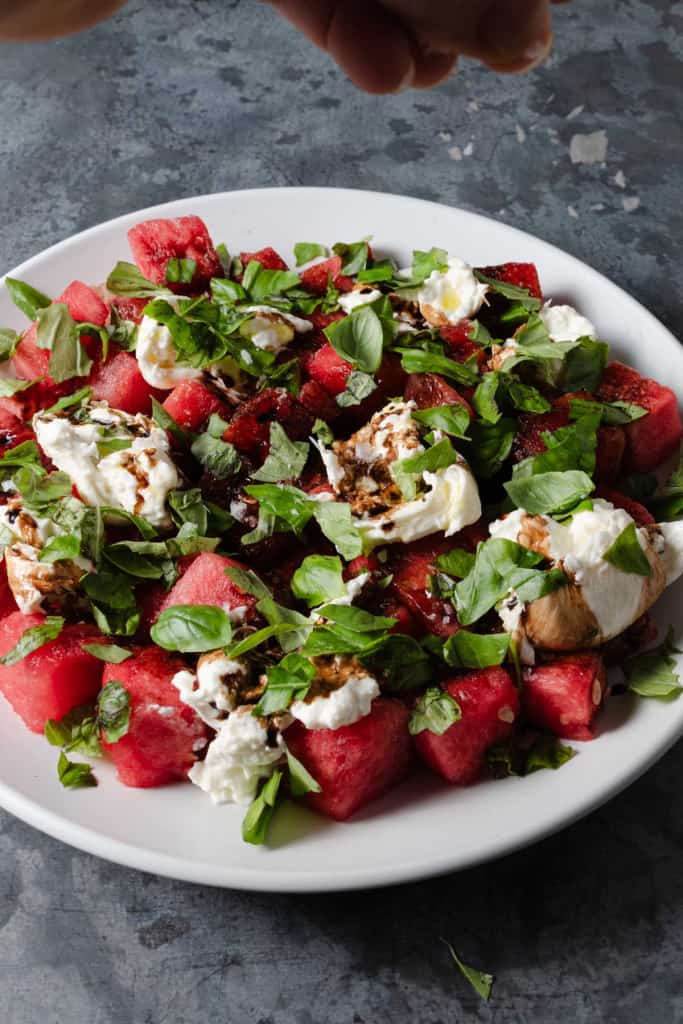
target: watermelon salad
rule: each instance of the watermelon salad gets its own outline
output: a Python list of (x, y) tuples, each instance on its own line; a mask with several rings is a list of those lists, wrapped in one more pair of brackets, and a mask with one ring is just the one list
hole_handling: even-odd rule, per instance
[[(55, 299), (12, 277), (4, 285), (28, 322), (23, 332), (0, 330), (0, 691), (25, 724), (57, 747), (57, 776), (68, 788), (96, 785), (93, 758), (110, 758), (124, 786), (150, 787), (188, 780), (218, 803), (244, 804), (243, 838), (262, 844), (277, 803), (291, 797), (336, 820), (345, 820), (417, 771), (430, 771), (452, 786), (560, 767), (577, 752), (563, 740), (589, 741), (611, 689), (668, 699), (679, 693), (671, 636), (658, 640), (647, 611), (683, 570), (683, 468), (678, 461), (682, 427), (676, 397), (669, 388), (612, 359), (591, 322), (576, 309), (544, 298), (535, 265), (517, 262), (475, 268), (444, 250), (416, 251), (405, 269), (366, 241), (296, 244), (294, 269), (271, 247), (231, 256), (196, 216), (140, 223), (128, 235), (134, 262), (119, 262), (104, 283), (71, 282)], [(609, 686), (608, 667), (623, 669)]]

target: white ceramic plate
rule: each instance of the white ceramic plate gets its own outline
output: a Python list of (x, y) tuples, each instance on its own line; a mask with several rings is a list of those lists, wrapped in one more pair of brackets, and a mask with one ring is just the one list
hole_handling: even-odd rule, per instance
[[(0, 700), (0, 804), (23, 820), (53, 836), (89, 852), (135, 868), (197, 882), (244, 889), (272, 891), (312, 891), (359, 888), (406, 881), (472, 865), (527, 845), (585, 815), (633, 781), (669, 748), (683, 732), (683, 700), (671, 703), (614, 698), (600, 721), (599, 736), (558, 772), (541, 772), (524, 779), (485, 782), (465, 790), (451, 789), (426, 776), (414, 779), (346, 824), (334, 824), (293, 805), (276, 816), (269, 848), (253, 848), (240, 841), (241, 808), (213, 806), (205, 795), (188, 784), (153, 790), (132, 790), (118, 784), (110, 764), (97, 764), (98, 789), (62, 790), (56, 775), (57, 750), (26, 730), (4, 702)], [(546, 295), (570, 301), (597, 324), (600, 337), (612, 344), (614, 354), (683, 393), (683, 351), (672, 335), (642, 306), (595, 271), (552, 246), (508, 226), (474, 214), (410, 198), (348, 190), (303, 188), (255, 190), (185, 199), (132, 214), (94, 228), (57, 245), (11, 272), (53, 296), (74, 278), (101, 282), (119, 258), (129, 258), (125, 231), (144, 218), (194, 213), (204, 217), (215, 240), (225, 241), (232, 252), (272, 245), (290, 259), (296, 240), (332, 242), (372, 235), (377, 252), (388, 251), (408, 263), (412, 248), (444, 247), (478, 265), (514, 260), (537, 262)], [(680, 610), (683, 583), (671, 588), (656, 610), (659, 625), (675, 624), (677, 641), (683, 638)], [(0, 283), (0, 324), (21, 327), (22, 322)]]

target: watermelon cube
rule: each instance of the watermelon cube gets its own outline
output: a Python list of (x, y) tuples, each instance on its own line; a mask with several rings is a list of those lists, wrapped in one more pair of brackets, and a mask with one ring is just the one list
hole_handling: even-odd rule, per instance
[(274, 421), (279, 422), (291, 440), (306, 440), (312, 429), (314, 419), (310, 412), (295, 398), (282, 388), (266, 388), (243, 404), (234, 416), (222, 437), (231, 443), (242, 453), (264, 460), (269, 450), (270, 424)]
[(164, 407), (182, 428), (195, 432), (198, 432), (211, 415), (215, 413), (225, 416), (227, 411), (224, 401), (209, 387), (198, 380), (187, 380), (179, 383), (167, 397), (164, 402)]
[(498, 667), (474, 671), (445, 683), (444, 688), (459, 704), (462, 717), (440, 736), (425, 729), (413, 738), (419, 755), (435, 772), (451, 783), (467, 785), (476, 781), (485, 774), (486, 766), (486, 753), (491, 746), (506, 739), (513, 733), (519, 710), (519, 697), (510, 674), (504, 669)]
[(522, 702), (525, 715), (531, 724), (551, 732), (559, 737), (580, 740), (589, 740), (593, 738), (593, 721), (603, 702), (607, 686), (604, 662), (599, 654), (579, 653), (525, 669), (522, 690)]
[(127, 786), (146, 788), (184, 779), (208, 740), (207, 727), (190, 707), (181, 702), (179, 692), (171, 681), (175, 674), (187, 668), (183, 660), (155, 647), (141, 648), (133, 657), (118, 665), (107, 665), (103, 675), (103, 685), (112, 681), (120, 682), (131, 696), (129, 730), (117, 743), (107, 743), (103, 738), (103, 746), (115, 764), (120, 781)]
[(351, 291), (354, 283), (352, 278), (341, 274), (342, 262), (340, 256), (334, 256), (305, 269), (301, 275), (301, 281), (304, 288), (318, 295), (325, 295), (327, 291), (330, 279), (335, 288), (342, 292)]
[(329, 342), (325, 342), (307, 361), (307, 371), (310, 377), (322, 387), (331, 395), (335, 396), (340, 394), (346, 389), (346, 382), (353, 369), (352, 364), (343, 359), (335, 350)]
[(171, 289), (182, 294), (204, 292), (213, 277), (224, 277), (224, 272), (205, 223), (198, 216), (186, 216), (175, 219), (156, 219), (141, 223), (128, 231), (128, 240), (136, 263), (144, 275), (152, 282), (166, 284), (168, 263), (170, 259), (193, 259), (197, 265), (191, 284), (172, 284)]
[(483, 274), (490, 278), (528, 290), (532, 296), (542, 300), (542, 292), (536, 266), (532, 263), (523, 263), (510, 262), (499, 265), (480, 268)]
[(455, 388), (448, 384), (444, 378), (436, 374), (428, 373), (413, 373), (408, 376), (404, 392), (405, 401), (414, 401), (419, 409), (436, 407), (442, 405), (463, 404), (471, 414), (473, 412), (469, 404), (459, 393)]
[(615, 361), (607, 366), (597, 391), (597, 397), (604, 401), (625, 401), (639, 405), (648, 410), (649, 414), (625, 426), (626, 448), (624, 467), (627, 472), (651, 472), (677, 450), (683, 434), (683, 427), (676, 397), (673, 391), (651, 379), (642, 377), (635, 369)]
[(0, 459), (4, 452), (34, 437), (33, 430), (18, 416), (4, 407), (0, 407)]
[(266, 247), (254, 252), (242, 252), (239, 257), (245, 268), (252, 260), (260, 263), (263, 268), (267, 270), (284, 271), (288, 270), (288, 266), (282, 257), (272, 247)]
[[(42, 733), (48, 719), (59, 720), (74, 708), (94, 700), (100, 688), (103, 663), (82, 649), (82, 643), (101, 642), (102, 638), (95, 626), (84, 624), (66, 624), (58, 636), (10, 667), (0, 666), (0, 691), (32, 732)], [(40, 614), (24, 615), (17, 611), (0, 620), (0, 655), (4, 655), (14, 647), (26, 630), (44, 624), (45, 618)]]
[(7, 580), (6, 563), (4, 559), (0, 564), (0, 619), (13, 613), (19, 611), (12, 591)]
[(152, 396), (159, 397), (161, 393), (150, 387), (141, 374), (137, 360), (132, 353), (117, 350), (114, 345), (106, 362), (97, 361), (90, 374), (89, 383), (93, 390), (93, 399), (105, 401), (113, 408), (132, 414), (141, 413), (150, 414)]
[(78, 322), (89, 323), (102, 327), (109, 321), (109, 310), (106, 304), (94, 289), (80, 281), (72, 281), (55, 301), (66, 304), (73, 319)]
[(298, 400), (314, 417), (322, 419), (328, 422), (332, 421), (340, 415), (341, 409), (327, 390), (315, 380), (310, 380), (303, 384), (298, 395)]
[(240, 589), (225, 573), (225, 569), (229, 567), (244, 568), (239, 562), (217, 554), (206, 552), (196, 556), (191, 556), (191, 562), (184, 570), (183, 574), (167, 595), (161, 606), (161, 611), (176, 605), (217, 605), (229, 611), (244, 607), (246, 617), (253, 617), (256, 598)]
[(146, 298), (139, 298), (131, 297), (117, 296), (112, 299), (111, 305), (120, 319), (140, 323), (143, 316), (143, 310), (150, 300)]
[(348, 819), (351, 815), (401, 782), (409, 772), (412, 761), (411, 742), (407, 727), (409, 711), (399, 700), (381, 697), (374, 701), (370, 714), (351, 725), (334, 730), (308, 730), (297, 721), (285, 731), (285, 743), (321, 786), (321, 792), (309, 794), (305, 799), (312, 808), (325, 815), (339, 821)]

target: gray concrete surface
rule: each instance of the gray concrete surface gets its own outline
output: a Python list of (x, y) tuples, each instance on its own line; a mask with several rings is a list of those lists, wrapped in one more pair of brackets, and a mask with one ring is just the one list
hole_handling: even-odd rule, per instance
[[(471, 65), (435, 92), (377, 99), (359, 95), (333, 66), (255, 0), (136, 0), (112, 21), (78, 37), (48, 45), (0, 46), (0, 163), (2, 167), (0, 267), (4, 270), (71, 233), (133, 208), (193, 193), (263, 185), (331, 184), (391, 190), (460, 205), (520, 225), (582, 257), (630, 290), (675, 330), (681, 330), (680, 80), (683, 4), (660, 0), (578, 3), (557, 11), (557, 49), (550, 64), (526, 79), (503, 79)], [(379, 892), (310, 898), (258, 896), (216, 891), (137, 874), (69, 849), (0, 812), (0, 1020), (6, 1024), (320, 1024), (444, 1024), (456, 1021), (541, 1024), (554, 1020), (595, 1024), (662, 1024), (683, 1020), (683, 807), (679, 799), (683, 752), (680, 746), (623, 796), (565, 833), (499, 863), (447, 878)], [(498, 975), (493, 1000), (485, 1007), (454, 971), (439, 936), (450, 938), (465, 957)]]

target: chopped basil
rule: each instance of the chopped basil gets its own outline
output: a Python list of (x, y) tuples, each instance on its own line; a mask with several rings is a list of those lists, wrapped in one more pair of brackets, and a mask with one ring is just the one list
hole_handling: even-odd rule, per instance
[(157, 531), (146, 519), (128, 512), (121, 508), (109, 506), (99, 506), (103, 515), (114, 520), (120, 519), (134, 527), (143, 539), (152, 539), (157, 536)]
[(258, 484), (245, 487), (245, 493), (257, 500), (262, 508), (271, 515), (285, 522), (293, 532), (300, 533), (313, 515), (313, 508), (314, 502), (310, 501), (305, 493), (292, 485)]
[(128, 732), (130, 719), (131, 699), (130, 694), (121, 683), (115, 680), (109, 680), (99, 693), (98, 700), (97, 721), (107, 743), (116, 743)]
[(670, 626), (664, 641), (659, 647), (628, 659), (624, 667), (629, 680), (629, 690), (643, 697), (671, 700), (677, 697), (683, 688), (676, 668), (676, 662), (672, 655), (682, 653), (673, 644), (673, 627)]
[(342, 574), (342, 564), (340, 558), (336, 556), (312, 555), (305, 558), (292, 577), (291, 584), (292, 593), (298, 598), (306, 602), (310, 608), (323, 604), (323, 602), (346, 596), (346, 588)]
[(124, 577), (107, 572), (89, 573), (82, 579), (81, 584), (91, 603), (91, 609), (96, 623), (104, 633), (125, 636), (134, 636), (140, 622), (140, 612), (136, 604), (134, 592), (130, 582)]
[(480, 635), (464, 630), (460, 630), (449, 638), (444, 645), (444, 658), (447, 664), (453, 667), (474, 669), (500, 665), (507, 659), (510, 642), (510, 633), (505, 633)]
[(441, 469), (445, 469), (454, 464), (458, 461), (458, 457), (449, 440), (445, 438), (419, 454), (394, 462), (391, 467), (391, 471), (399, 486), (403, 495), (406, 500), (413, 500), (416, 494), (416, 483), (415, 478), (426, 472), (434, 473)]
[(263, 628), (250, 634), (236, 644), (230, 646), (226, 651), (229, 658), (237, 658), (253, 650), (257, 647), (271, 639), (298, 630), (298, 626), (291, 623), (280, 622)]
[(217, 302), (230, 303), (239, 302), (247, 298), (247, 293), (241, 284), (231, 280), (220, 278), (213, 278), (211, 282), (211, 290), (212, 296)]
[(134, 298), (151, 298), (161, 295), (168, 294), (168, 288), (150, 281), (146, 279), (136, 266), (128, 262), (120, 261), (109, 276), (106, 283), (107, 289), (115, 295)]
[(523, 307), (530, 312), (535, 312), (541, 309), (541, 300), (531, 295), (528, 289), (487, 276), (479, 270), (475, 270), (474, 274), (479, 282), (487, 285), (491, 291)]
[(257, 609), (271, 626), (278, 626), (284, 624), (295, 628), (283, 632), (283, 636), (278, 633), (280, 645), (284, 651), (291, 652), (302, 646), (305, 642), (312, 628), (312, 623), (310, 619), (295, 610), (284, 607), (268, 597), (260, 600), (257, 605)]
[(230, 618), (222, 608), (211, 605), (175, 605), (163, 611), (151, 629), (150, 635), (154, 643), (166, 650), (187, 653), (202, 653), (228, 646), (232, 636), (232, 627)]
[(28, 389), (44, 378), (40, 378), (28, 380), (23, 380), (15, 378), (0, 378), (0, 397), (11, 397), (16, 394)]
[(589, 475), (594, 473), (596, 461), (597, 443), (597, 433), (600, 423), (600, 414), (592, 412), (581, 416), (576, 422), (551, 432), (545, 431), (542, 436), (548, 449), (515, 465), (513, 479), (550, 472), (562, 472), (568, 470), (581, 470)]
[(5, 283), (10, 298), (16, 307), (27, 316), (28, 320), (35, 320), (40, 310), (50, 306), (52, 300), (29, 284), (6, 276)]
[(621, 533), (603, 554), (602, 558), (624, 573), (635, 574), (645, 577), (652, 576), (652, 567), (639, 541), (635, 523), (630, 523)]
[(587, 391), (592, 393), (597, 388), (607, 363), (609, 350), (607, 344), (585, 337), (580, 339), (568, 353), (566, 359), (564, 379), (562, 383), (563, 389), (567, 392)]
[(473, 386), (478, 382), (478, 374), (469, 365), (457, 362), (438, 352), (415, 348), (395, 348), (401, 357), (402, 367), (407, 373), (433, 373), (441, 375), (464, 387)]
[(307, 694), (315, 675), (315, 668), (309, 659), (297, 653), (289, 653), (276, 665), (270, 666), (266, 671), (267, 681), (266, 687), (258, 703), (251, 712), (254, 716), (263, 717), (285, 711), (293, 701), (303, 699)]
[(589, 476), (584, 471), (570, 470), (563, 472), (549, 471), (532, 476), (513, 478), (504, 485), (509, 496), (518, 508), (523, 508), (531, 514), (551, 514), (564, 512), (585, 498), (593, 491), (595, 486)]
[(15, 645), (10, 650), (0, 657), (0, 666), (11, 667), (49, 642), (57, 638), (61, 632), (65, 622), (64, 618), (57, 616), (47, 616), (43, 623), (25, 630)]
[(561, 743), (556, 737), (546, 734), (540, 734), (529, 743), (524, 736), (512, 738), (489, 749), (487, 753), (487, 761), (489, 769), (496, 778), (515, 776), (523, 777), (540, 770), (557, 770), (574, 757), (577, 753), (573, 748)]
[(38, 558), (40, 562), (52, 563), (64, 560), (71, 560), (79, 556), (81, 548), (81, 541), (80, 536), (73, 534), (68, 535), (58, 535), (50, 538), (44, 546), (40, 550)]
[(360, 660), (375, 675), (381, 678), (383, 692), (400, 692), (414, 690), (430, 682), (434, 677), (434, 668), (432, 660), (426, 651), (413, 636), (392, 633), (382, 636), (369, 652), (359, 654)]
[(196, 260), (189, 258), (175, 258), (173, 257), (168, 260), (166, 268), (166, 280), (168, 284), (172, 283), (191, 284), (193, 280), (197, 267)]
[(251, 260), (245, 269), (242, 281), (242, 285), (249, 294), (254, 303), (261, 304), (269, 300), (282, 296), (288, 291), (301, 285), (300, 277), (293, 271), (269, 270), (265, 269), (258, 261)]
[(341, 274), (349, 276), (355, 276), (360, 272), (365, 269), (367, 263), (369, 252), (367, 239), (354, 243), (336, 243), (333, 247), (334, 254), (340, 257), (342, 261)]
[(294, 245), (294, 253), (297, 267), (309, 262), (318, 257), (324, 257), (328, 255), (329, 251), (327, 247), (319, 243), (299, 242)]
[(86, 405), (92, 396), (92, 387), (86, 386), (71, 394), (60, 398), (56, 403), (45, 410), (45, 414), (57, 414), (68, 409), (72, 409)]
[(65, 788), (75, 788), (92, 787), (97, 785), (97, 781), (89, 764), (70, 761), (62, 751), (58, 762), (58, 774), (59, 780)]
[(324, 445), (331, 445), (334, 441), (334, 435), (330, 427), (325, 421), (319, 418), (316, 418), (312, 430), (312, 434)]
[(87, 376), (93, 364), (80, 340), (80, 334), (67, 306), (63, 303), (53, 303), (38, 312), (36, 342), (39, 348), (50, 350), (49, 373), (57, 384), (75, 377)]
[(208, 528), (208, 509), (202, 499), (200, 488), (192, 488), (187, 490), (176, 490), (169, 493), (167, 501), (174, 522), (180, 526), (189, 522), (196, 527), (200, 535), (206, 535)]
[(287, 748), (286, 753), (289, 776), (289, 784), (292, 795), (296, 797), (302, 796), (311, 792), (317, 793), (321, 792), (321, 786), (313, 777), (299, 760)]
[(470, 417), (467, 407), (463, 404), (457, 404), (437, 406), (430, 408), (413, 410), (411, 416), (418, 422), (434, 430), (440, 430), (452, 436), (467, 439), (467, 431), (470, 421)]
[(359, 556), (362, 552), (362, 541), (360, 533), (354, 523), (350, 507), (347, 503), (337, 502), (314, 502), (314, 516), (323, 534), (335, 547), (338, 552), (345, 560), (349, 561)]
[(269, 453), (260, 469), (251, 474), (251, 478), (258, 481), (273, 483), (294, 479), (300, 476), (308, 459), (310, 447), (306, 441), (291, 441), (282, 427), (279, 423), (273, 422), (270, 426), (270, 448)]
[(455, 548), (448, 552), (437, 557), (436, 562), (437, 568), (448, 574), (457, 578), (463, 578), (471, 572), (475, 563), (475, 554), (461, 549)]
[(485, 479), (489, 479), (497, 474), (510, 455), (517, 430), (517, 420), (509, 418), (502, 418), (497, 423), (492, 423), (481, 420), (473, 420), (470, 425), (470, 434), (472, 443), (468, 450), (468, 460), (475, 474)]
[(260, 599), (265, 598), (272, 598), (272, 593), (263, 581), (253, 571), (235, 566), (228, 566), (225, 570), (225, 574), (244, 592)]
[(0, 362), (4, 362), (8, 360), (14, 355), (20, 336), (16, 331), (10, 328), (0, 328)]
[(570, 415), (572, 419), (577, 419), (588, 413), (600, 413), (601, 422), (606, 425), (623, 425), (637, 420), (647, 415), (649, 410), (633, 403), (622, 401), (617, 401), (610, 403), (604, 403), (592, 399), (572, 398), (569, 402)]
[(438, 687), (430, 687), (420, 698), (410, 716), (409, 723), (409, 731), (411, 735), (417, 735), (423, 731), (427, 731), (440, 736), (461, 719), (462, 715), (461, 709), (457, 701), (448, 693)]
[(384, 335), (380, 318), (371, 306), (365, 305), (354, 310), (350, 315), (328, 326), (324, 332), (333, 348), (345, 360), (367, 374), (374, 374), (379, 368), (382, 358)]
[(161, 428), (167, 431), (184, 447), (188, 447), (192, 439), (190, 432), (181, 427), (177, 422), (158, 400), (152, 396), (152, 417), (157, 425)]
[(444, 273), (448, 268), (448, 254), (446, 250), (435, 247), (428, 251), (414, 250), (412, 259), (411, 276), (402, 287), (415, 287), (420, 285), (435, 272)]
[(249, 807), (242, 824), (242, 837), (245, 842), (255, 845), (261, 845), (265, 842), (267, 831), (273, 816), (283, 775), (283, 773), (277, 768), (262, 787), (258, 795)]
[(336, 401), (339, 406), (343, 408), (351, 407), (359, 404), (366, 398), (376, 390), (377, 385), (372, 376), (360, 370), (353, 370), (349, 375), (346, 381), (345, 390), (336, 396)]
[(326, 604), (317, 609), (317, 614), (331, 622), (353, 632), (368, 633), (386, 632), (394, 627), (398, 620), (392, 617), (378, 616), (364, 610), (351, 605), (331, 604)]
[(133, 652), (115, 644), (103, 644), (93, 643), (91, 644), (82, 644), (82, 649), (97, 659), (107, 663), (115, 664), (119, 664), (133, 656)]
[(226, 479), (236, 474), (241, 469), (242, 461), (235, 447), (229, 442), (223, 441), (221, 437), (216, 437), (209, 429), (198, 437), (191, 446), (192, 454), (207, 472), (219, 479)]
[(543, 734), (536, 741), (528, 752), (525, 767), (525, 774), (531, 774), (536, 771), (545, 769), (556, 770), (563, 766), (576, 755), (576, 750), (560, 742), (556, 737)]
[(494, 976), (486, 972), (474, 968), (464, 963), (458, 956), (455, 950), (451, 944), (443, 940), (447, 947), (454, 962), (463, 976), (469, 983), (475, 991), (484, 1001), (488, 1001), (490, 998), (494, 981)]

